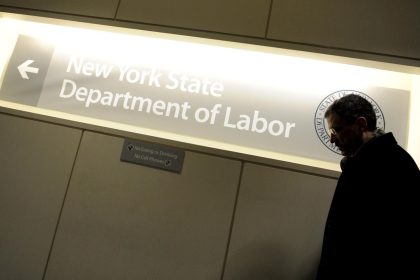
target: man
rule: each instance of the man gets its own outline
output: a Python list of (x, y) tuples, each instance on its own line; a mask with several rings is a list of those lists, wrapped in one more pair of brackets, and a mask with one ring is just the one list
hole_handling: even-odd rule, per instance
[(420, 279), (419, 252), (419, 233), (420, 219), (419, 212), (420, 198), (418, 194), (420, 186), (420, 171), (412, 157), (398, 145), (392, 133), (386, 133), (376, 128), (376, 116), (371, 104), (361, 96), (351, 94), (336, 100), (327, 110), (325, 115), (331, 134), (331, 142), (336, 145), (344, 157), (341, 163), (342, 171), (336, 187), (325, 227), (323, 246), (317, 278), (319, 280), (332, 279), (336, 280), (351, 279)]

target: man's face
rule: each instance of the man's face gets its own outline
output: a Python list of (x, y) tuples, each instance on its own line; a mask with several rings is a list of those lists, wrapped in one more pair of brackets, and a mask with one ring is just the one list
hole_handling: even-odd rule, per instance
[(363, 143), (363, 135), (361, 130), (359, 126), (355, 123), (349, 123), (345, 121), (335, 114), (331, 114), (327, 119), (328, 126), (330, 130), (330, 139), (331, 143), (335, 144), (341, 152), (343, 156), (352, 156), (358, 149)]

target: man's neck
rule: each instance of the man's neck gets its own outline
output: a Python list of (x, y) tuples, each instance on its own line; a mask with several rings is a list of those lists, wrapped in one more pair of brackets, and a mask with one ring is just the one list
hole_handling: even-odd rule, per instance
[(368, 131), (364, 132), (362, 136), (363, 142), (364, 143), (366, 143), (372, 139), (378, 136), (385, 134), (385, 132), (384, 131), (380, 129), (377, 129), (373, 131)]

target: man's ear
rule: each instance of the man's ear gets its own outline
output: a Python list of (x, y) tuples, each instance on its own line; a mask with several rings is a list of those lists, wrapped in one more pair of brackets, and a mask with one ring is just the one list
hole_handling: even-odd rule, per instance
[(368, 130), (367, 121), (365, 117), (359, 117), (356, 119), (356, 123), (360, 128), (363, 133), (364, 132)]

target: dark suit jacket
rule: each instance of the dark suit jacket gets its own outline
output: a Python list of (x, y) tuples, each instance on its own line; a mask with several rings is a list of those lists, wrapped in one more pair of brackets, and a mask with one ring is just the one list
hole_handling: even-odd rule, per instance
[(362, 279), (420, 279), (419, 256), (420, 251), (418, 246), (420, 219), (419, 212), (420, 198), (418, 194), (420, 186), (420, 171), (413, 159), (407, 152), (398, 145), (392, 133), (387, 133), (371, 140), (362, 146), (356, 155), (347, 160), (337, 184), (326, 224), (321, 259), (317, 276), (318, 280), (332, 279), (336, 280), (349, 279), (355, 280)]

